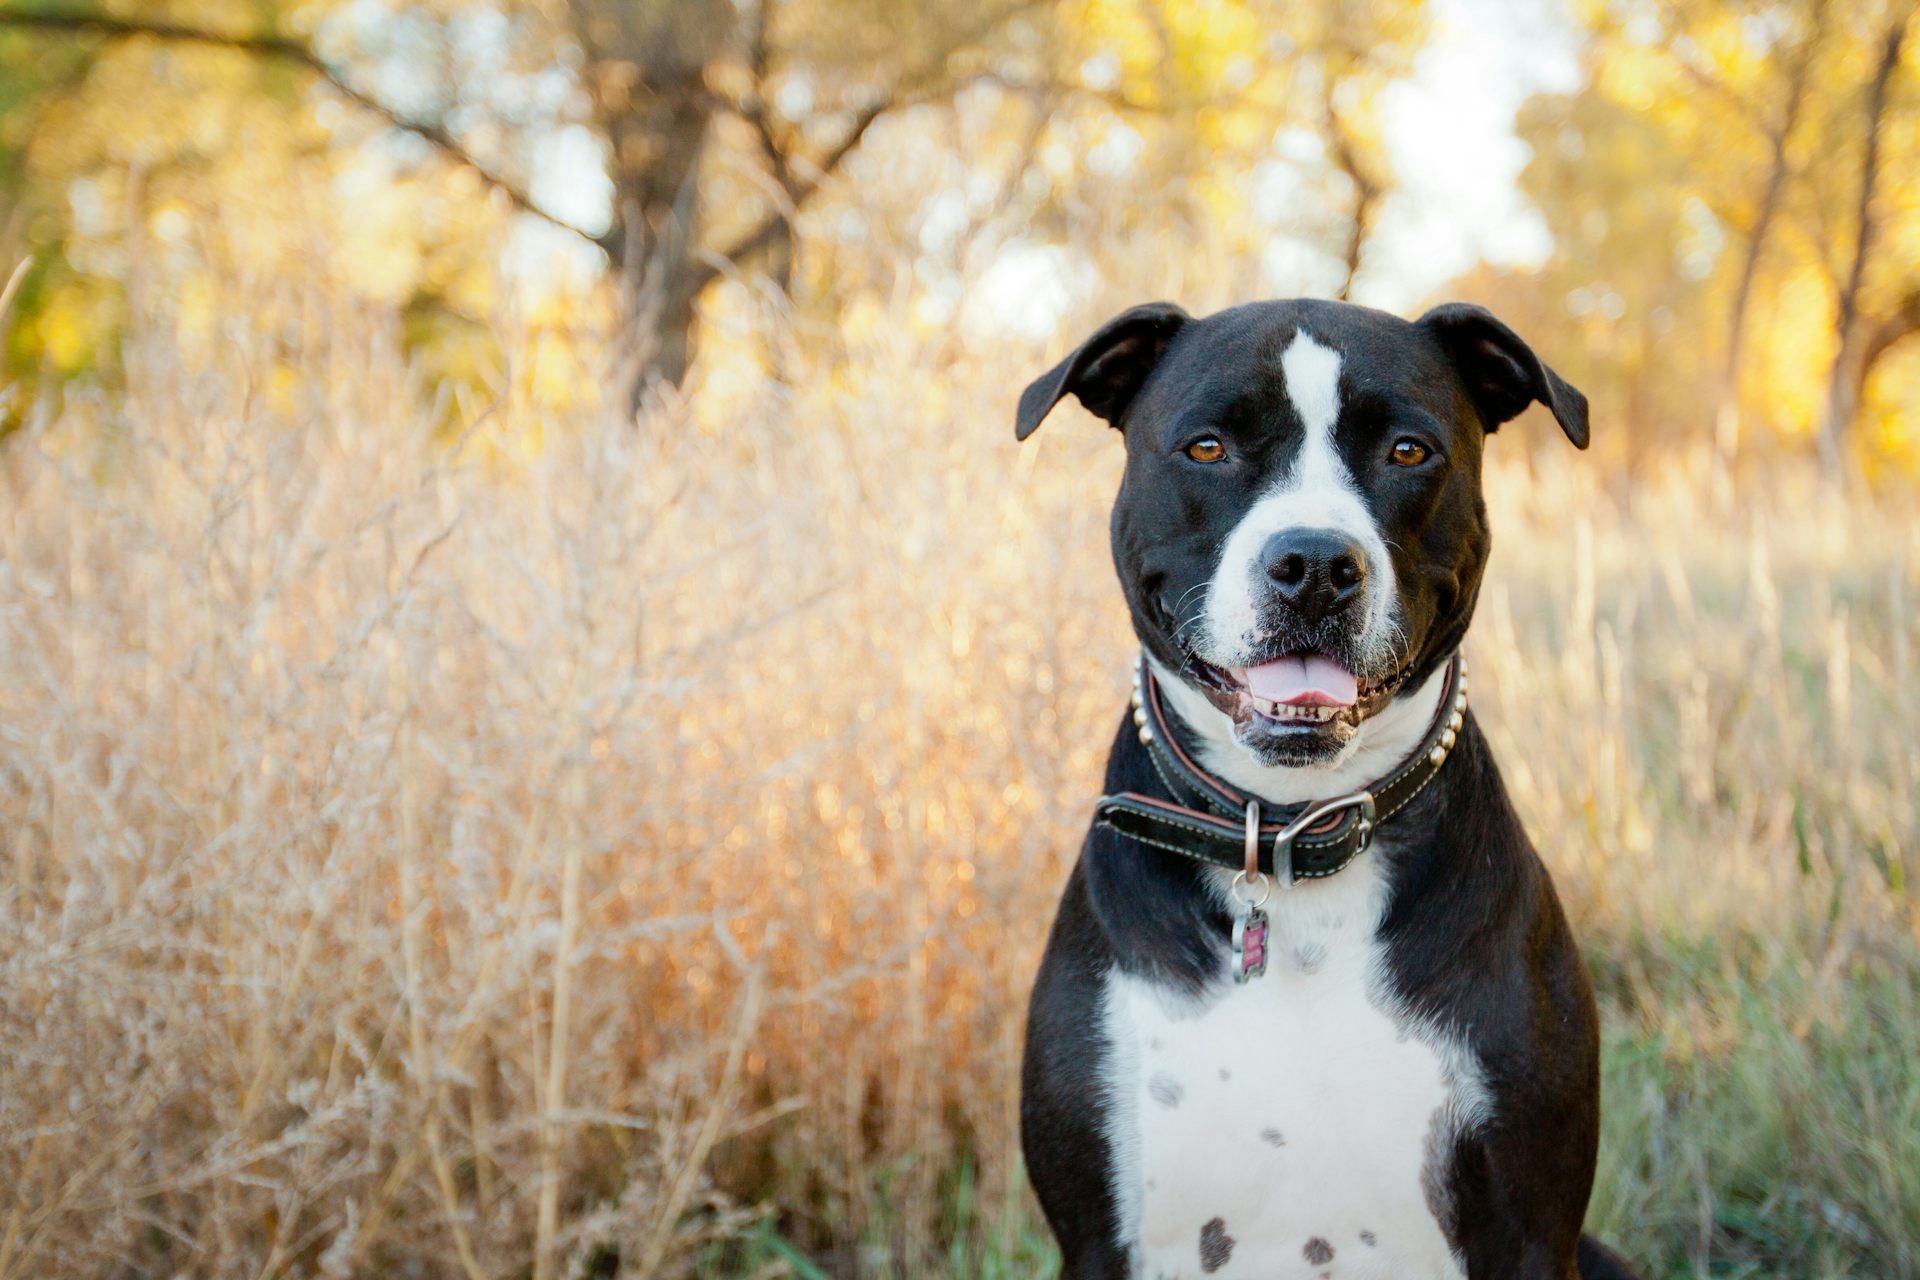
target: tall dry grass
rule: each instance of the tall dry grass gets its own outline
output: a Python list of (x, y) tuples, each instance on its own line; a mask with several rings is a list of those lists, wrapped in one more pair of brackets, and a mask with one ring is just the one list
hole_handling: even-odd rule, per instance
[[(817, 342), (780, 352), (785, 379), (653, 408), (635, 426), (541, 401), (512, 370), (458, 441), (400, 353), (393, 320), (304, 300), (298, 342), (245, 325), (210, 359), (184, 359), (157, 328), (135, 341), (125, 395), (72, 396), (0, 448), (0, 1276), (1032, 1275), (1049, 1266), (1016, 1159), (1016, 1069), (1024, 994), (1122, 702), (1130, 647), (1103, 539), (1119, 444), (1068, 414), (1019, 451), (1008, 427), (1013, 389), (1045, 354), (914, 339), (903, 321), (854, 350)], [(1594, 1219), (1664, 1274), (1920, 1275), (1920, 1091), (1914, 867), (1920, 704), (1912, 690), (1920, 550), (1912, 496), (1839, 495), (1789, 471), (1753, 477), (1721, 499), (1704, 467), (1609, 480), (1516, 423), (1494, 443), (1495, 564), (1473, 639), (1478, 707), (1590, 950), (1609, 1016), (1609, 1141)]]

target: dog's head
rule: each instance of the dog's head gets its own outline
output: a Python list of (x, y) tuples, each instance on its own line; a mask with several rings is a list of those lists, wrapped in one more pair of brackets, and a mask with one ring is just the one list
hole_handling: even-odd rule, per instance
[(1247, 305), (1197, 320), (1172, 303), (1138, 306), (1111, 320), (1021, 394), (1016, 432), (1024, 440), (1067, 393), (1124, 433), (1128, 460), (1110, 524), (1114, 559), (1139, 638), (1156, 662), (1194, 685), (1233, 722), (1235, 740), (1263, 765), (1327, 765), (1344, 758), (1362, 724), (1410, 683), (1417, 684), (1460, 643), (1469, 622), (1490, 543), (1480, 484), (1484, 437), (1535, 401), (1547, 406), (1576, 447), (1588, 445), (1587, 402), (1504, 324), (1476, 305), (1444, 304), (1413, 322), (1350, 304), (1298, 300)]

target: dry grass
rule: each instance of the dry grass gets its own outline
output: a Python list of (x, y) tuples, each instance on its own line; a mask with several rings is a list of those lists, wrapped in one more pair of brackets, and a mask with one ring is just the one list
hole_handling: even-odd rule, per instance
[[(1064, 415), (1022, 453), (1010, 441), (1011, 370), (1039, 357), (882, 339), (853, 352), (783, 352), (787, 382), (738, 394), (725, 416), (665, 405), (633, 429), (506, 391), (461, 443), (431, 442), (434, 420), (381, 316), (324, 315), (290, 370), (255, 336), (194, 369), (151, 335), (130, 352), (126, 395), (74, 401), (0, 445), (0, 1185), (0, 1276), (1037, 1275), (1052, 1264), (1017, 1167), (1016, 1066), (1024, 993), (1120, 707), (1129, 647), (1103, 539), (1119, 448), (1100, 428)], [(1608, 488), (1523, 424), (1501, 435), (1490, 490), (1500, 550), (1474, 635), (1477, 703), (1588, 946), (1609, 1012), (1608, 1143), (1594, 1221), (1664, 1275), (1920, 1276), (1920, 911), (1914, 896), (1920, 705), (1912, 687), (1920, 556), (1912, 495), (1844, 499), (1791, 472), (1750, 477), (1731, 499), (1689, 465)]]

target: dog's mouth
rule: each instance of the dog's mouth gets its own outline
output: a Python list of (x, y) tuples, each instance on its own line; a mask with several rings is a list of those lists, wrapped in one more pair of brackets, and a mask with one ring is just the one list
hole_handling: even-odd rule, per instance
[(1216, 666), (1188, 650), (1184, 655), (1186, 672), (1220, 710), (1232, 718), (1237, 728), (1273, 734), (1311, 733), (1326, 729), (1350, 731), (1384, 707), (1408, 678), (1412, 664), (1403, 665), (1381, 676), (1357, 674), (1346, 660), (1316, 649), (1283, 654), (1253, 666)]

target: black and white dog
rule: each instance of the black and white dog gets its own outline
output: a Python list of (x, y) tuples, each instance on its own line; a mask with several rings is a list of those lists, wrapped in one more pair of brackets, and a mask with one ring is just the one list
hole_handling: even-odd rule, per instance
[(1349, 304), (1294, 300), (1243, 306), (1198, 320), (1170, 303), (1136, 307), (1108, 323), (1020, 396), (1016, 433), (1024, 440), (1068, 393), (1124, 433), (1127, 465), (1111, 518), (1112, 553), (1143, 652), (1133, 702), (1110, 755), (1104, 796), (1059, 908), (1031, 1002), (1023, 1084), (1023, 1143), (1032, 1181), (1063, 1250), (1067, 1280), (1439, 1280), (1631, 1280), (1623, 1261), (1582, 1234), (1598, 1145), (1598, 1039), (1593, 995), (1550, 880), (1513, 811), (1487, 744), (1467, 710), (1462, 645), (1490, 550), (1480, 466), (1486, 435), (1537, 400), (1579, 448), (1589, 442), (1586, 400), (1484, 308), (1452, 303), (1410, 322)]

